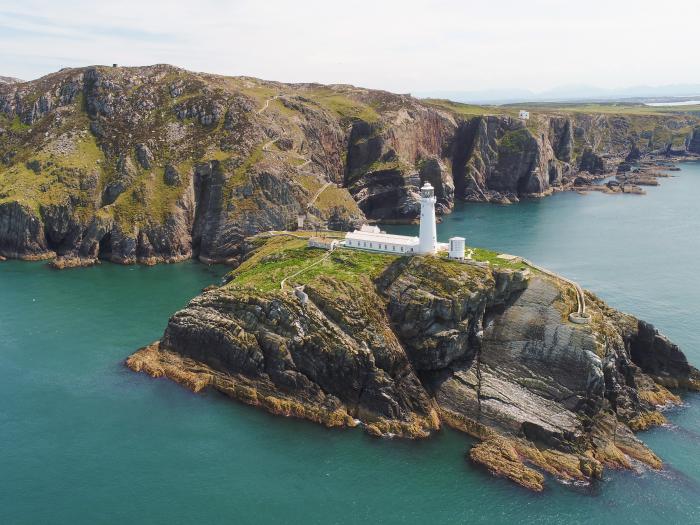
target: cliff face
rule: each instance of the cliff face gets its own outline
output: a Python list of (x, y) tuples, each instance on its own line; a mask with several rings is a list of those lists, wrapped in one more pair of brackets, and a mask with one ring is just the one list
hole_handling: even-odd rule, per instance
[[(361, 115), (366, 105), (341, 97), (337, 104), (334, 91), (317, 85), (293, 89), (273, 83), (195, 74), (164, 65), (141, 68), (91, 68), (63, 71), (32, 82), (0, 86), (0, 253), (14, 257), (37, 258), (62, 257), (63, 264), (86, 263), (102, 258), (122, 263), (172, 261), (194, 256), (213, 261), (236, 260), (243, 237), (263, 230), (291, 228), (299, 215), (307, 215), (306, 224), (347, 229), (364, 216), (347, 192), (335, 186), (343, 180), (341, 153), (347, 142), (345, 123), (355, 111)], [(303, 97), (301, 93), (313, 94), (315, 101)], [(315, 194), (329, 182), (321, 196)]]
[(457, 195), (468, 200), (493, 200), (499, 202), (517, 201), (522, 196), (547, 194), (554, 187), (561, 185), (563, 175), (571, 172), (570, 157), (571, 146), (570, 121), (547, 117), (539, 123), (543, 126), (541, 133), (535, 122), (529, 127), (522, 121), (508, 117), (478, 117), (464, 123), (453, 146), (452, 164)]
[(696, 127), (693, 131), (689, 138), (687, 146), (687, 150), (693, 153), (700, 154), (700, 127)]
[(261, 231), (292, 228), (303, 214), (306, 225), (345, 229), (366, 219), (411, 220), (418, 216), (418, 187), (427, 180), (435, 186), (439, 213), (449, 213), (456, 199), (510, 202), (525, 196), (544, 195), (570, 184), (579, 170), (597, 173), (612, 168), (632, 151), (641, 153), (683, 146), (694, 152), (696, 139), (687, 137), (698, 119), (685, 115), (612, 115), (546, 110), (535, 112), (527, 123), (517, 119), (513, 108), (478, 108), (466, 111), (460, 106), (347, 86), (293, 85), (188, 72), (166, 65), (137, 68), (96, 67), (64, 70), (31, 82), (0, 82), (0, 255), (37, 259), (60, 256), (59, 265), (86, 264), (101, 258), (123, 263), (173, 261), (195, 256), (207, 261), (237, 261), (244, 237)]
[[(282, 415), (302, 417), (331, 426), (361, 426), (371, 434), (425, 437), (445, 424), (481, 440), (470, 452), (471, 459), (535, 491), (543, 489), (543, 471), (567, 481), (600, 478), (604, 467), (631, 468), (633, 459), (659, 469), (662, 461), (632, 433), (665, 421), (657, 406), (680, 401), (666, 387), (700, 388), (700, 375), (676, 347), (647, 324), (612, 309), (590, 294), (587, 298), (592, 325), (574, 325), (566, 320), (575, 299), (574, 291), (554, 279), (509, 263), (492, 269), (431, 257), (400, 258), (338, 249), (327, 257), (323, 251), (304, 248), (304, 240), (256, 242), (255, 249), (224, 287), (204, 293), (171, 318), (162, 340), (133, 354), (126, 362), (131, 369), (174, 379), (197, 391), (209, 385), (237, 399)], [(279, 280), (288, 275), (295, 275), (285, 290), (279, 290)]]

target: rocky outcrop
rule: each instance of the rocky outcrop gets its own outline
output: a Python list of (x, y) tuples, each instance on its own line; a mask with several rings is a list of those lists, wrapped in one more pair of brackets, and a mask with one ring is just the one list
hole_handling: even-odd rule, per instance
[(629, 341), (631, 359), (645, 373), (650, 376), (658, 383), (670, 388), (689, 388), (697, 390), (700, 386), (699, 378), (694, 368), (688, 363), (687, 359), (678, 347), (661, 334), (651, 325), (643, 321), (639, 321), (638, 328)]
[(688, 140), (687, 145), (687, 150), (692, 153), (700, 154), (700, 127), (696, 127), (692, 132)]
[[(481, 440), (470, 452), (470, 459), (529, 488), (543, 490), (543, 472), (564, 480), (584, 482), (602, 476), (603, 468), (631, 468), (636, 461), (658, 469), (663, 463), (632, 432), (665, 422), (658, 406), (681, 401), (666, 387), (700, 389), (700, 375), (677, 348), (651, 326), (612, 309), (590, 294), (587, 298), (592, 325), (575, 325), (566, 320), (575, 303), (575, 291), (553, 278), (516, 268), (489, 268), (431, 257), (387, 258), (344, 251), (330, 259), (322, 273), (302, 279), (304, 293), (292, 293), (266, 281), (287, 257), (300, 257), (299, 252), (286, 252), (283, 243), (269, 249), (257, 241), (255, 250), (224, 287), (204, 293), (171, 318), (162, 340), (136, 352), (126, 362), (132, 370), (169, 377), (197, 391), (210, 386), (244, 402), (263, 407), (274, 413), (306, 418), (329, 426), (363, 426), (370, 434), (423, 438), (446, 424)], [(367, 278), (367, 257), (375, 257), (374, 281)], [(256, 265), (271, 265), (265, 272)]]
[(443, 213), (451, 210), (454, 200), (454, 188), (452, 177), (443, 161), (442, 153), (454, 131), (455, 123), (451, 118), (422, 106), (413, 99), (395, 96), (405, 106), (374, 123), (358, 121), (353, 124), (348, 141), (345, 184), (365, 214), (372, 219), (411, 219), (417, 217), (419, 210), (419, 187), (428, 180), (435, 185), (438, 201), (437, 212)]
[[(572, 143), (569, 120), (556, 118), (546, 119), (535, 128), (529, 128), (522, 121), (506, 117), (479, 117), (463, 124), (452, 146), (452, 165), (457, 195), (467, 200), (481, 201), (485, 200), (502, 203), (517, 202), (520, 197), (545, 195), (554, 188), (561, 186), (563, 177), (571, 171), (570, 159)], [(546, 127), (546, 132), (539, 132), (539, 125)]]
[(579, 163), (579, 170), (592, 174), (599, 175), (606, 172), (606, 167), (604, 161), (599, 154), (594, 153), (592, 149), (586, 148), (581, 156)]
[(10, 201), (0, 204), (0, 238), (3, 242), (0, 246), (0, 254), (5, 257), (25, 259), (29, 260), (49, 258), (53, 256), (46, 244), (43, 223), (36, 212), (20, 202)]

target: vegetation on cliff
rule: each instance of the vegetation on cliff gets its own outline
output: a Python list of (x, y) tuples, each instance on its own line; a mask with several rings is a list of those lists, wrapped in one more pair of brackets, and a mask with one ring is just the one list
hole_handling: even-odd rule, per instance
[(124, 263), (174, 261), (193, 256), (206, 261), (238, 261), (244, 238), (262, 231), (290, 228), (302, 214), (307, 225), (345, 229), (365, 219), (412, 220), (418, 214), (418, 188), (426, 179), (435, 186), (439, 213), (449, 213), (456, 199), (510, 202), (527, 195), (544, 195), (572, 184), (579, 170), (607, 170), (630, 153), (698, 151), (693, 132), (700, 121), (692, 107), (672, 111), (632, 106), (533, 106), (528, 123), (516, 119), (516, 107), (480, 107), (435, 100), (420, 101), (411, 97), (341, 85), (291, 84), (190, 72), (166, 65), (132, 68), (93, 67), (63, 70), (30, 82), (0, 84), (0, 255), (33, 258), (63, 257), (65, 265), (92, 263), (101, 258)]

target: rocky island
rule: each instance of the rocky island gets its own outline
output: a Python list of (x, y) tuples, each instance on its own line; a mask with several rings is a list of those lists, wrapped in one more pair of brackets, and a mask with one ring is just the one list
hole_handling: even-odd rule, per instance
[(633, 434), (666, 421), (659, 408), (681, 402), (669, 389), (700, 389), (700, 376), (677, 347), (647, 323), (613, 309), (586, 291), (590, 325), (577, 325), (567, 320), (577, 300), (574, 288), (517, 260), (503, 260), (487, 250), (475, 250), (471, 264), (434, 256), (405, 257), (337, 248), (330, 252), (308, 247), (304, 233), (257, 236), (246, 240), (243, 262), (227, 276), (228, 283), (203, 293), (171, 317), (161, 340), (139, 350), (126, 360), (130, 369), (173, 379), (196, 392), (211, 387), (235, 399), (281, 415), (304, 418), (331, 427), (361, 427), (372, 435), (424, 439), (445, 425), (478, 438), (468, 457), (492, 471), (533, 490), (543, 490), (545, 472), (563, 481), (585, 481), (601, 478), (604, 468), (661, 467), (662, 461)]

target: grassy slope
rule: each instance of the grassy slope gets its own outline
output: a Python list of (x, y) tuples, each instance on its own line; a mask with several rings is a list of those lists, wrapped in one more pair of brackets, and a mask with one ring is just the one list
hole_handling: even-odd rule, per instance
[[(60, 129), (49, 123), (52, 116), (45, 116), (32, 126), (21, 123), (18, 116), (11, 120), (0, 113), (0, 127), (9, 132), (2, 138), (7, 150), (16, 153), (10, 165), (0, 164), (0, 202), (19, 201), (38, 213), (42, 206), (67, 202), (72, 195), (72, 202), (79, 201), (80, 214), (87, 219), (97, 211), (94, 197), (90, 199), (80, 187), (84, 177), (97, 175), (97, 192), (101, 193), (105, 186), (116, 177), (115, 159), (106, 159), (95, 138), (89, 131), (89, 122), (83, 97), (80, 93), (70, 106), (62, 109)], [(292, 86), (254, 79), (200, 75), (174, 69), (157, 81), (157, 88), (161, 93), (159, 106), (144, 115), (142, 129), (136, 130), (151, 136), (165, 136), (165, 125), (178, 122), (175, 114), (176, 108), (193, 101), (204, 104), (208, 98), (222, 99), (241, 94), (253, 100), (259, 112), (269, 100), (266, 110), (289, 127), (297, 128), (298, 112), (287, 107), (275, 96), (302, 96), (308, 105), (324, 109), (343, 122), (361, 119), (371, 122), (378, 120), (379, 114), (368, 104), (347, 96), (342, 89), (333, 89), (322, 86)], [(150, 170), (141, 169), (132, 152), (131, 161), (137, 172), (128, 189), (111, 205), (101, 211), (110, 215), (126, 229), (149, 222), (163, 223), (187, 184), (175, 188), (164, 185), (163, 174), (165, 163), (174, 163), (182, 177), (186, 178), (193, 165), (199, 162), (218, 160), (232, 174), (225, 187), (225, 199), (232, 200), (234, 188), (248, 182), (248, 173), (264, 159), (263, 143), (253, 145), (247, 154), (220, 150), (219, 144), (225, 132), (222, 128), (223, 118), (214, 126), (205, 126), (188, 118), (180, 122), (197, 131), (187, 151), (173, 152), (168, 143), (153, 151), (156, 165)], [(357, 210), (356, 204), (344, 190), (333, 187), (325, 189), (314, 205), (324, 215), (330, 215), (336, 208)], [(44, 147), (44, 127), (54, 136), (68, 135), (73, 142), (67, 154), (51, 154)], [(175, 97), (170, 96), (169, 86), (176, 82), (182, 84), (182, 93)], [(26, 98), (38, 98), (47, 86), (38, 84)], [(293, 166), (305, 163), (304, 159), (289, 153), (288, 163)], [(129, 100), (138, 100), (141, 85), (127, 92)], [(312, 194), (321, 186), (320, 182), (303, 181)], [(99, 68), (105, 75), (120, 74), (121, 69)], [(36, 173), (27, 165), (38, 160), (43, 168)], [(245, 203), (237, 202), (236, 208), (246, 209)], [(268, 149), (279, 154), (273, 143)]]
[[(279, 236), (261, 241), (254, 254), (229, 275), (235, 279), (228, 285), (235, 288), (253, 288), (263, 291), (279, 290), (281, 281), (321, 259), (327, 254), (325, 250), (307, 247), (307, 240), (293, 237)], [(346, 282), (357, 283), (364, 277), (377, 278), (397, 256), (371, 253), (345, 249), (337, 249), (328, 259), (295, 277), (289, 284), (306, 284), (321, 276), (334, 277)]]
[[(307, 247), (307, 237), (313, 234), (298, 233), (304, 239), (293, 236), (260, 237), (253, 240), (255, 251), (237, 268), (228, 275), (232, 280), (227, 286), (234, 288), (253, 288), (260, 291), (271, 291), (278, 290), (282, 280), (323, 259), (328, 254), (326, 250)], [(330, 277), (354, 284), (361, 284), (366, 278), (375, 279), (393, 262), (401, 256), (351, 249), (337, 248), (328, 259), (311, 267), (286, 282), (290, 285), (312, 283), (320, 277)], [(429, 257), (431, 271), (431, 275), (440, 275), (447, 278), (461, 274), (472, 267), (441, 257)], [(521, 263), (512, 263), (497, 258), (497, 253), (486, 249), (474, 248), (473, 258), (477, 261), (487, 261), (493, 268), (524, 269), (525, 265)], [(343, 234), (332, 235), (336, 238), (343, 238)], [(477, 267), (474, 271), (481, 272)]]

